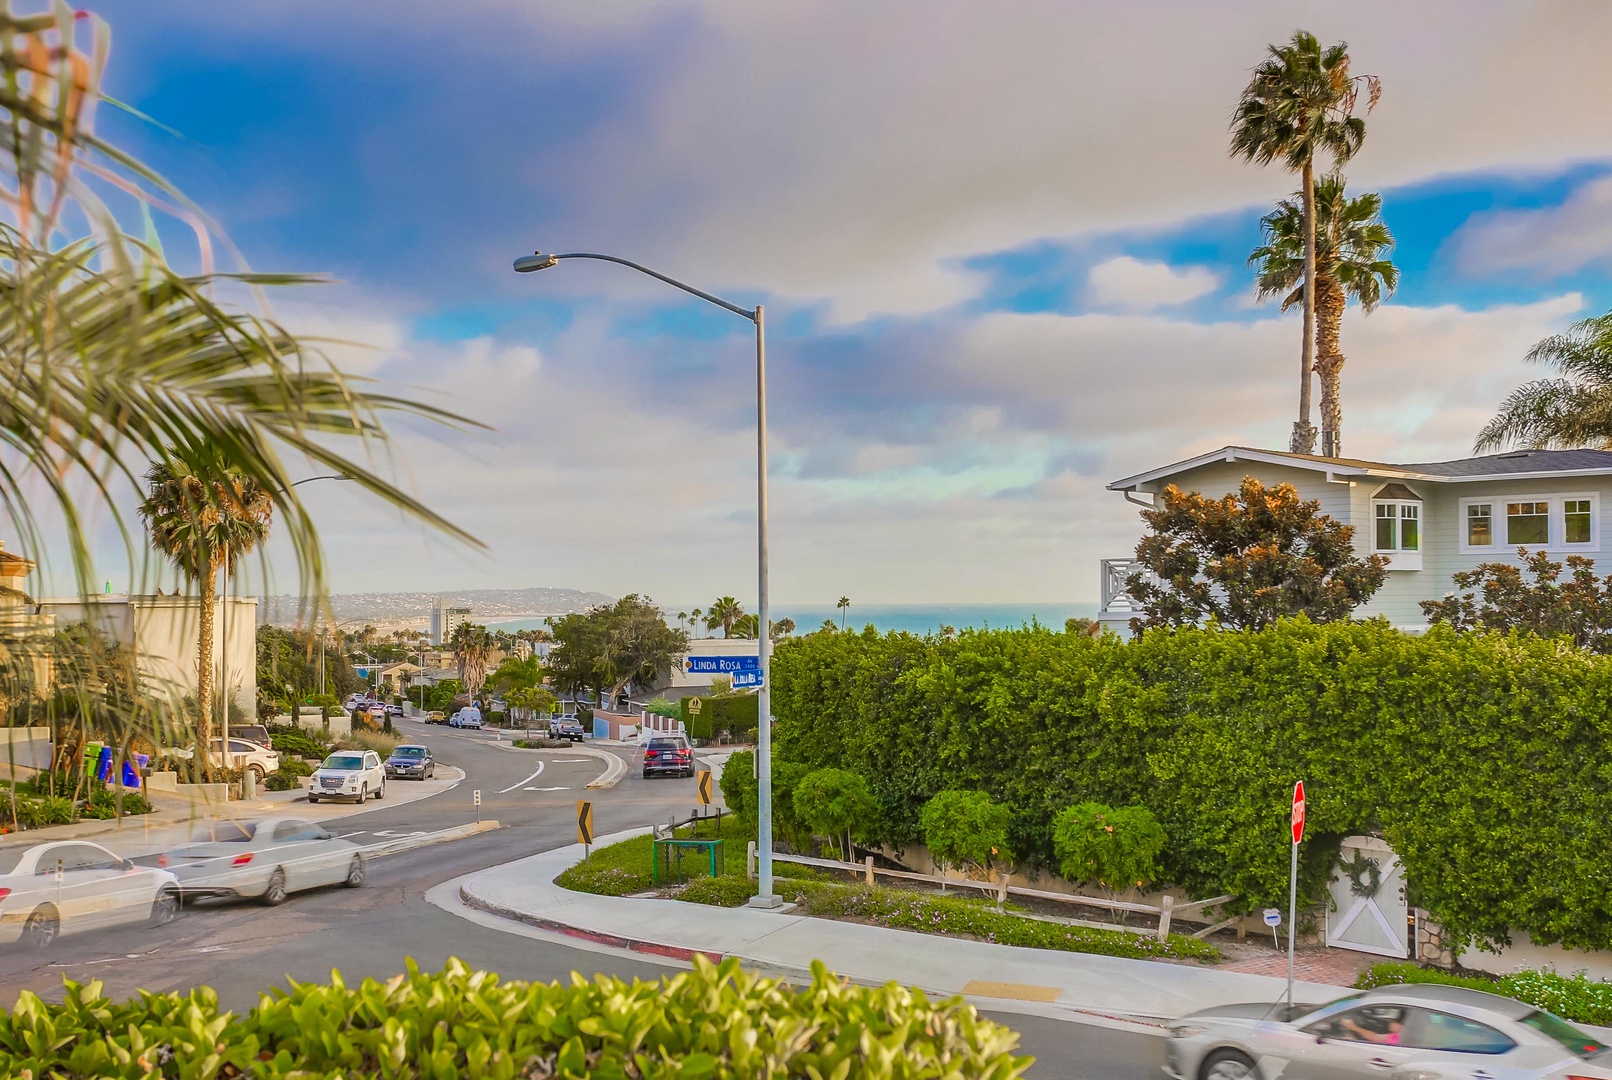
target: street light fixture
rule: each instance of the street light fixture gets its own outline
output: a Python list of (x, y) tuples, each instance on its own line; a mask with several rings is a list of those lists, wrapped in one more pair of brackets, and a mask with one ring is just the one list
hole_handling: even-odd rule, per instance
[(585, 259), (619, 264), (661, 281), (751, 321), (755, 326), (757, 403), (758, 617), (758, 656), (761, 684), (758, 690), (757, 790), (758, 800), (758, 894), (750, 900), (751, 907), (776, 908), (782, 903), (773, 888), (770, 674), (771, 631), (768, 580), (768, 491), (764, 309), (760, 304), (749, 310), (634, 262), (613, 256), (593, 253), (534, 254), (514, 259), (514, 271), (528, 273), (548, 269), (567, 259)]

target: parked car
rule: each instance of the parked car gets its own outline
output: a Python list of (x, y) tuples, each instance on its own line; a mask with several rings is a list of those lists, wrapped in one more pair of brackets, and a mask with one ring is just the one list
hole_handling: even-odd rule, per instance
[(565, 716), (550, 720), (549, 725), (551, 737), (581, 743), (584, 739), (585, 733), (583, 727), (576, 716)]
[(384, 799), (386, 774), (377, 752), (353, 750), (333, 752), (311, 776), (308, 792), (308, 802), (316, 803), (323, 799), (353, 799), (361, 804), (372, 796), (377, 799)]
[(449, 721), (450, 727), (482, 729), (483, 724), (481, 712), (474, 706), (467, 706), (455, 713)]
[[(211, 764), (218, 767), (243, 768), (252, 773), (260, 784), (268, 775), (278, 770), (280, 765), (280, 754), (275, 751), (232, 735), (230, 739), (230, 751), (226, 763), (222, 737), (211, 740)], [(194, 751), (183, 748), (171, 748), (163, 752), (172, 757), (188, 760), (193, 759)]]
[(400, 717), (404, 715), (404, 707), (400, 704), (392, 704), (387, 706), (387, 711), (389, 715)]
[(1283, 1078), (1336, 1080), (1347, 1077), (1538, 1078), (1562, 1076), (1612, 1078), (1612, 1056), (1606, 1047), (1555, 1016), (1518, 1001), (1475, 990), (1431, 984), (1396, 985), (1346, 997), (1323, 1006), (1228, 1005), (1201, 1011), (1173, 1022), (1165, 1046), (1165, 1073), (1179, 1080), (1257, 1080), (1270, 1062), (1281, 1062)]
[(405, 744), (397, 747), (383, 764), (388, 778), (411, 778), (423, 780), (434, 777), (435, 759), (428, 747), (415, 744)]
[(270, 906), (282, 903), (289, 893), (319, 886), (341, 883), (353, 888), (362, 885), (366, 867), (360, 847), (350, 841), (335, 837), (317, 823), (293, 818), (271, 818), (259, 822), (234, 825), (234, 835), (194, 844), (161, 856), (167, 870), (175, 876), (183, 897), (216, 897), (257, 898)]
[(266, 748), (272, 748), (271, 736), (264, 725), (230, 723), (228, 733), (232, 739), (239, 738)]
[(96, 844), (80, 841), (59, 841), (0, 855), (0, 943), (20, 942), (33, 947), (46, 947), (60, 935), (131, 923), (166, 924), (179, 915), (180, 891), (175, 875), (157, 867), (141, 867)]
[(423, 722), (429, 724), (448, 724), (448, 719), (444, 712), (432, 710), (427, 712)]
[(379, 702), (371, 702), (364, 708), (368, 715), (374, 718), (384, 718), (388, 711), (387, 706)]
[(695, 770), (692, 748), (683, 736), (653, 736), (644, 748), (643, 775), (646, 779), (654, 775), (670, 774), (692, 777)]

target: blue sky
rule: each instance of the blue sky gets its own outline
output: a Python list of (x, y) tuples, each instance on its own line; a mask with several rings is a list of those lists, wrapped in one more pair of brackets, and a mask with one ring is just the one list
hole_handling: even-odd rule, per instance
[(1460, 456), (1503, 394), (1527, 376), (1520, 357), (1536, 338), (1612, 306), (1612, 82), (1594, 47), (1612, 16), (1600, 8), (1492, 3), (1237, 5), (1054, 3), (633, 4), (568, 8), (495, 0), (323, 3), (118, 0), (95, 8), (114, 28), (110, 91), (179, 134), (107, 111), (102, 126), (203, 203), (254, 267), (327, 272), (342, 283), (274, 300), (292, 325), (377, 346), (343, 361), (497, 426), (489, 437), (399, 431), (399, 475), (489, 541), (487, 556), (457, 549), (336, 492), (307, 489), (323, 513), (339, 591), (552, 584), (650, 594), (673, 605), (753, 592), (753, 401), (749, 324), (613, 267), (576, 264), (517, 278), (508, 262), (530, 249), (599, 250), (638, 259), (768, 313), (774, 459), (775, 593), (790, 603), (1005, 603), (1094, 599), (1098, 562), (1134, 546), (1136, 516), (1103, 482), (1228, 442), (1283, 445), (1296, 399), (1297, 316), (1254, 304), (1245, 262), (1269, 205), (1293, 189), (1292, 177), (1225, 157), (1225, 116), (1263, 47), (1300, 26), (1352, 44), (1356, 67), (1386, 84), (1349, 186), (1382, 192), (1404, 282), (1389, 304), (1345, 324), (1345, 452), (1391, 460)]

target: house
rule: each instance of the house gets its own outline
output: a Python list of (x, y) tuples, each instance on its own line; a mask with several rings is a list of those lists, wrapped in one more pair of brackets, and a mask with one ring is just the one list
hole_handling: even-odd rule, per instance
[[(1106, 486), (1139, 506), (1152, 508), (1152, 497), (1169, 485), (1213, 497), (1236, 491), (1246, 475), (1268, 486), (1290, 483), (1304, 499), (1318, 501), (1322, 512), (1354, 528), (1356, 554), (1383, 554), (1390, 567), (1383, 587), (1356, 613), (1362, 617), (1381, 615), (1402, 629), (1419, 630), (1427, 625), (1419, 602), (1443, 597), (1453, 589), (1452, 575), (1486, 562), (1519, 562), (1517, 548), (1545, 549), (1557, 559), (1576, 553), (1595, 559), (1605, 572), (1612, 572), (1612, 559), (1603, 557), (1602, 499), (1612, 506), (1612, 450), (1525, 450), (1432, 463), (1396, 464), (1231, 446), (1120, 479)], [(1100, 622), (1123, 627), (1136, 613), (1124, 587), (1126, 578), (1141, 567), (1131, 558), (1101, 560)]]

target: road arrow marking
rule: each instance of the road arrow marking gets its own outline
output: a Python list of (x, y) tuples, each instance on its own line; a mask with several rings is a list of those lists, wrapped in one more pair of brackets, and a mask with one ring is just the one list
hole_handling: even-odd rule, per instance
[(540, 761), (536, 771), (529, 776), (496, 793), (506, 793), (521, 787), (536, 779), (544, 770), (544, 764)]
[(426, 830), (417, 830), (404, 832), (400, 831), (383, 830), (381, 831), (376, 831), (372, 834), (379, 837), (389, 837), (398, 838), (425, 835)]

